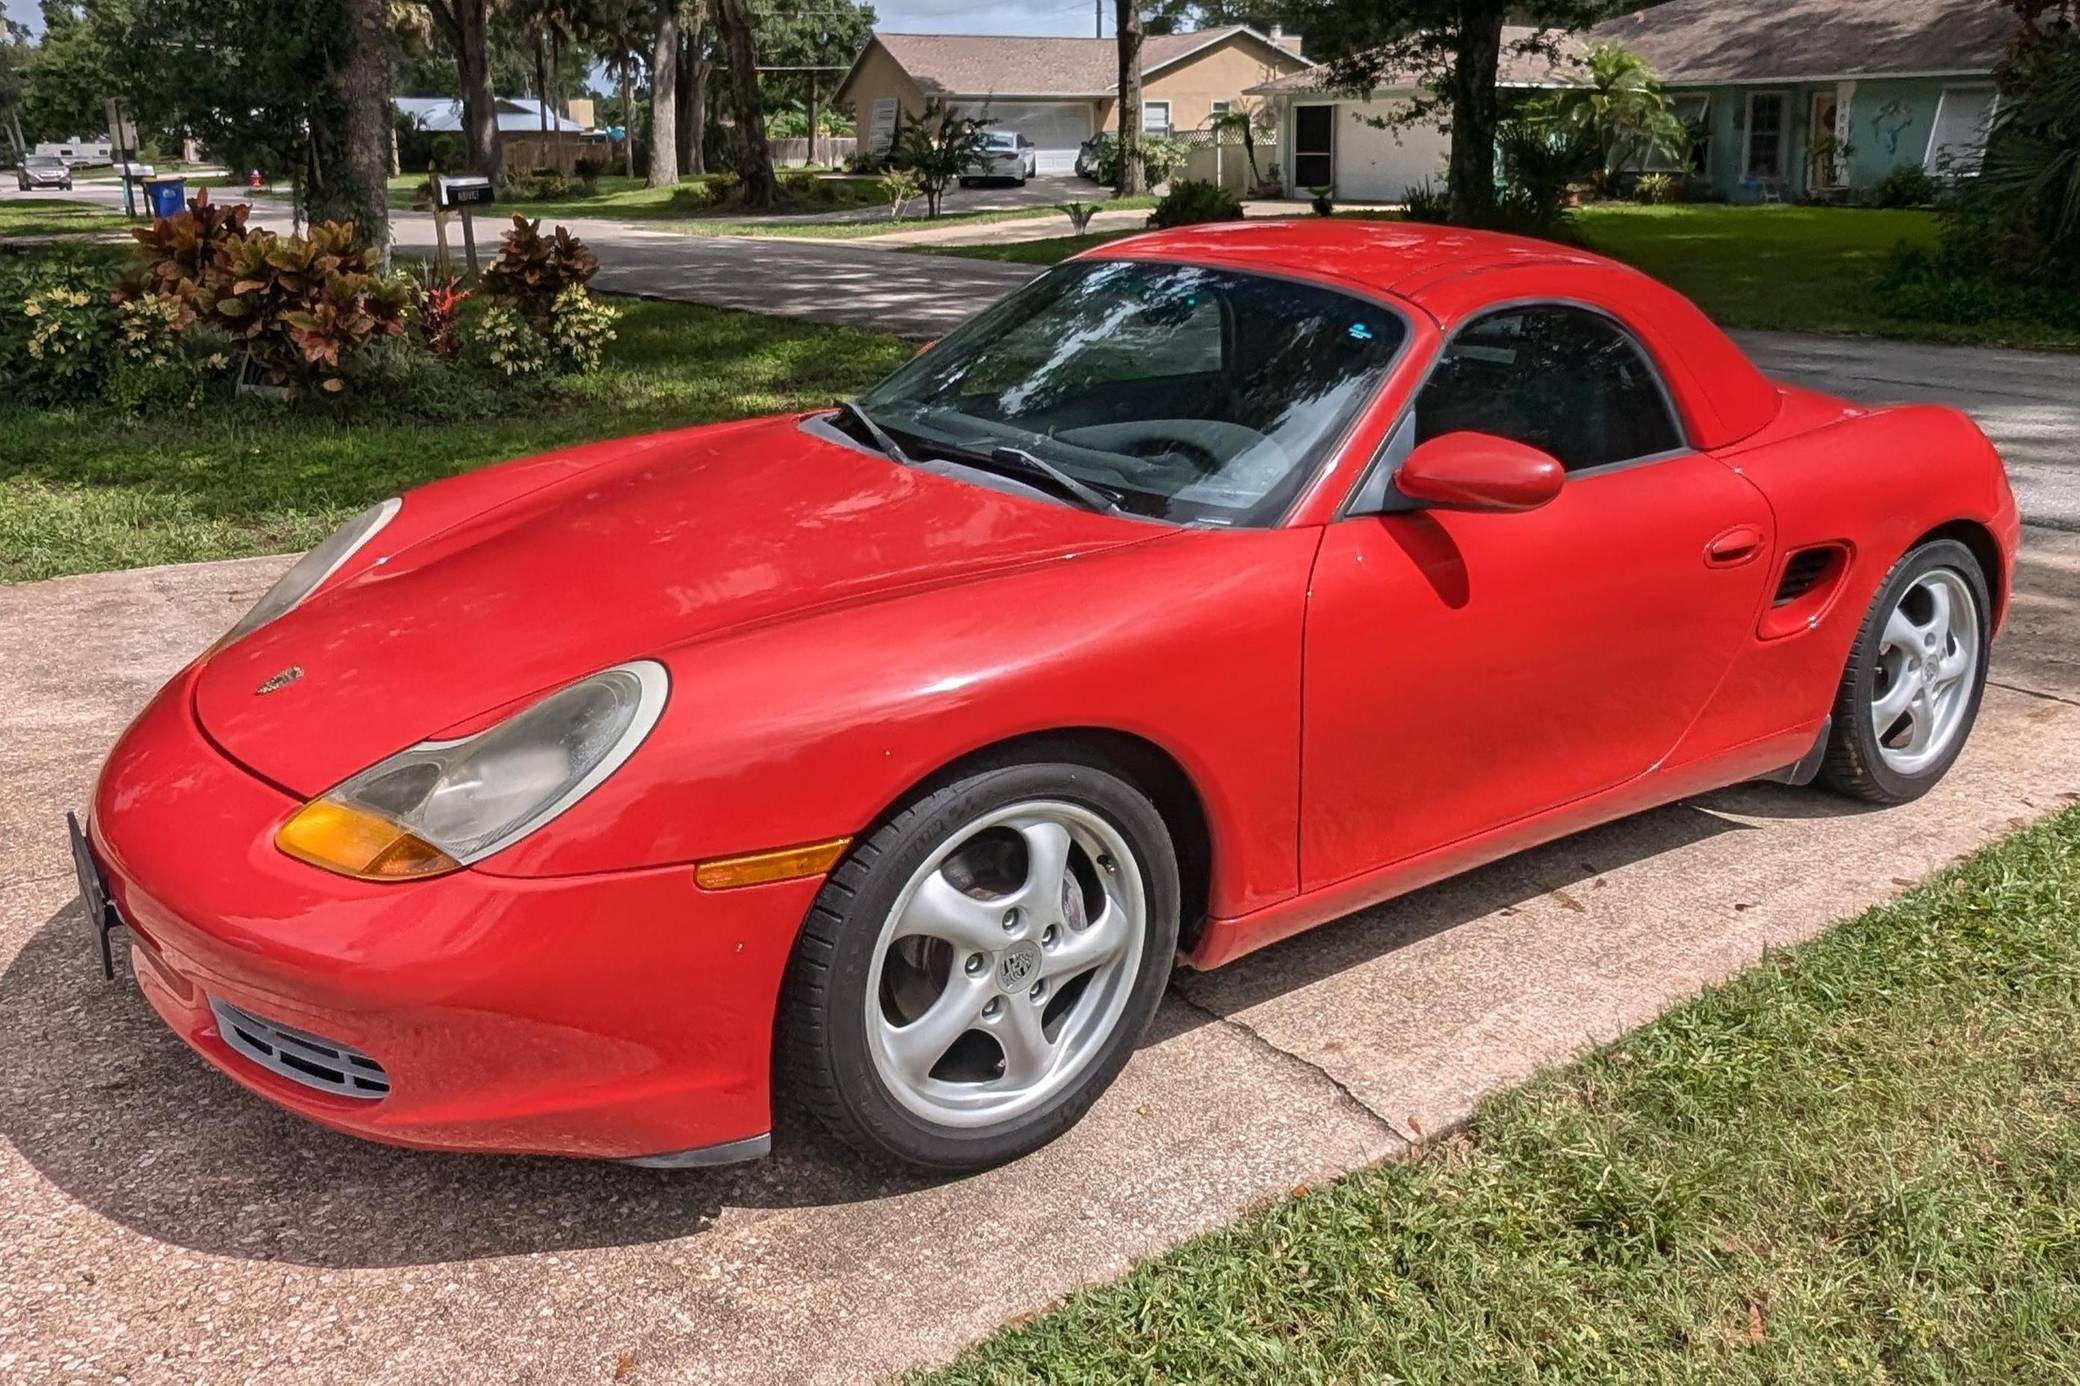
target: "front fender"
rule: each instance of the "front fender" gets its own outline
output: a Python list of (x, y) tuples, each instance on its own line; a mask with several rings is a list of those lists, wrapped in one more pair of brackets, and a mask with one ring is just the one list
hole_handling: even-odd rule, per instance
[(1205, 805), (1213, 848), (1212, 909), (1225, 914), (1258, 908), (1295, 892), (1302, 622), (1306, 583), (1320, 532), (1300, 530), (1183, 531), (1143, 545), (1043, 562), (976, 581), (825, 610), (676, 647), (662, 656), (672, 676), (672, 697), (656, 731), (622, 771), (550, 826), (477, 867), (506, 874), (554, 875), (679, 863), (854, 834), (868, 827), (909, 787), (970, 752), (1016, 736), (1068, 727), (1102, 727), (1162, 746), (1187, 772)]

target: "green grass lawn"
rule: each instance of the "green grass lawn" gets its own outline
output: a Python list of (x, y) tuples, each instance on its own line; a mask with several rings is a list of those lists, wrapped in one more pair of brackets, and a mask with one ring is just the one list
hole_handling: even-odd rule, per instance
[(1262, 1210), (988, 1340), (928, 1380), (943, 1382), (2073, 1382), (2080, 1370), (2080, 806), (1808, 944), (1778, 955), (1587, 1059), (1483, 1103), (1469, 1129), (1409, 1161), (1375, 1168)]
[(0, 238), (63, 235), (119, 230), (143, 222), (125, 216), (121, 211), (86, 202), (38, 199), (0, 202)]
[(1896, 332), (1905, 325), (1880, 315), (1870, 282), (1887, 254), (1901, 241), (1931, 247), (1937, 238), (1934, 214), (1917, 211), (1812, 207), (1789, 205), (1758, 206), (1601, 204), (1578, 209), (1575, 223), (1587, 247), (1635, 266), (1683, 291), (1717, 321), (1729, 326), (1814, 331)]
[[(1928, 212), (1782, 205), (1747, 207), (1702, 204), (1651, 206), (1612, 203), (1584, 207), (1575, 213), (1575, 229), (1588, 248), (1636, 266), (1687, 294), (1718, 322), (1727, 327), (1864, 334), (1927, 340), (2035, 347), (2080, 348), (2080, 334), (2032, 322), (1953, 324), (1885, 317), (1873, 279), (1886, 255), (1900, 242), (1931, 247), (1936, 239), (1935, 217)], [(934, 253), (1045, 264), (1133, 232), (1123, 231), (1002, 245), (916, 247)]]
[(595, 439), (819, 404), (858, 390), (906, 359), (915, 347), (889, 335), (685, 305), (618, 300), (626, 311), (602, 372), (545, 386), (508, 416), (445, 425), (334, 421), (320, 413), (251, 401), (209, 406), (188, 415), (134, 419), (101, 407), (44, 411), (0, 406), (0, 581), (22, 581), (90, 571), (308, 548), (354, 509), (410, 486), (496, 461)]

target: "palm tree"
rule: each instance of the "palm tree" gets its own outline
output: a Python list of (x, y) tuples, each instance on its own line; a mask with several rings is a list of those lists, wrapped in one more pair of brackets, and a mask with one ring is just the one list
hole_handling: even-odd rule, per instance
[(1586, 82), (1555, 97), (1557, 118), (1575, 131), (1593, 140), (1599, 153), (1598, 192), (1606, 195), (1623, 165), (1657, 150), (1675, 152), (1685, 143), (1686, 128), (1674, 110), (1650, 64), (1643, 56), (1615, 42), (1591, 46), (1584, 63)]
[(1263, 183), (1256, 156), (1255, 136), (1259, 130), (1271, 128), (1266, 108), (1244, 101), (1211, 116), (1207, 125), (1215, 142), (1238, 142), (1244, 148), (1250, 175), (1250, 188), (1252, 192)]

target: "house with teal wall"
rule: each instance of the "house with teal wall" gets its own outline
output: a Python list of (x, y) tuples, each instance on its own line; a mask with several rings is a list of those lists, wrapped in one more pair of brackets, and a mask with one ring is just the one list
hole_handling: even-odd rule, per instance
[(1868, 196), (1894, 167), (1912, 164), (1943, 180), (1975, 173), (1997, 99), (1994, 74), (2015, 33), (2015, 15), (1992, 0), (1673, 0), (1605, 22), (1580, 37), (1587, 43), (1619, 43), (1645, 56), (1667, 88), (1680, 113), (1705, 135), (1683, 156), (1650, 159), (1649, 168), (1688, 174), (1692, 194), (1738, 201), (1853, 200)]

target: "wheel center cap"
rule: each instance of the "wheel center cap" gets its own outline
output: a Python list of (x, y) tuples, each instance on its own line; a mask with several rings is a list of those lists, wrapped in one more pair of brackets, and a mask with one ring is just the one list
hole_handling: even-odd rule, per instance
[(999, 958), (996, 970), (996, 979), (1001, 990), (1007, 994), (1027, 991), (1039, 975), (1041, 967), (1041, 951), (1035, 943), (1024, 943), (1004, 952)]

